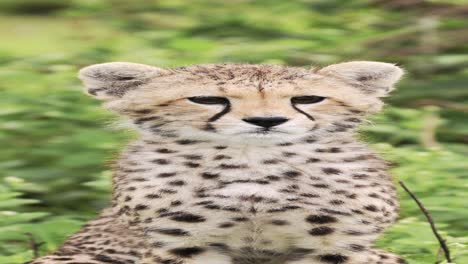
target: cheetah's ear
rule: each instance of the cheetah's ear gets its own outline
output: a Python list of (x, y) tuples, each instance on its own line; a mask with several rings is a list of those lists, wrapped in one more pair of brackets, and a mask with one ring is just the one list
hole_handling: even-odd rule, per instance
[(393, 64), (380, 62), (366, 61), (353, 61), (349, 62), (341, 63), (328, 66), (318, 71), (318, 73), (339, 78), (355, 86), (365, 93), (379, 97), (383, 97), (384, 96), (394, 89), (394, 84), (400, 79), (404, 72), (401, 68)]
[(112, 62), (108, 63), (96, 64), (84, 68), (80, 70), (78, 76), (84, 83), (87, 93), (99, 99), (108, 101), (122, 97), (127, 91), (135, 89), (147, 83), (152, 79), (159, 76), (164, 75), (167, 71), (159, 68), (147, 65), (127, 62)]

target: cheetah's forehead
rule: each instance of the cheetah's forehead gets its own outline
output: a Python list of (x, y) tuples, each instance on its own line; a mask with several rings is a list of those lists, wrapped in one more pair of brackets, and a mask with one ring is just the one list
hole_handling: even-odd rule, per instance
[[(196, 65), (192, 66), (175, 68), (170, 70), (173, 73), (185, 73), (202, 79), (206, 79), (215, 81), (244, 80), (248, 80), (254, 82), (288, 81), (313, 77), (314, 69), (310, 69), (277, 65), (264, 65), (242, 64), (206, 64), (202, 65)], [(315, 75), (315, 77), (319, 77), (319, 75)]]

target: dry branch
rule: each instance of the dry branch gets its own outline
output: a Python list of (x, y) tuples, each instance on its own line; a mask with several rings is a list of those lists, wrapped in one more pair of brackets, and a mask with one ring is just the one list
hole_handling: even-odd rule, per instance
[(433, 219), (429, 212), (428, 212), (424, 206), (420, 201), (415, 195), (414, 193), (410, 191), (402, 181), (399, 181), (399, 183), (403, 188), (411, 197), (417, 204), (418, 206), (425, 216), (430, 225), (433, 232), (439, 242), (439, 243), (441, 247), (444, 252), (446, 259), (449, 263), (452, 263), (452, 260), (451, 260), (449, 248), (447, 246), (446, 242), (441, 236), (438, 232)]

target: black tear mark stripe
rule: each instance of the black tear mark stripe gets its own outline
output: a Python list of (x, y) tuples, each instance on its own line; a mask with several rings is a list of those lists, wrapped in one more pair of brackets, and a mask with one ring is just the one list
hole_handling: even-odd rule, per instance
[(209, 117), (208, 122), (213, 122), (217, 120), (229, 112), (230, 112), (231, 108), (231, 106), (230, 102), (227, 102), (225, 105), (224, 109), (210, 118)]
[(304, 115), (309, 119), (313, 121), (315, 121), (315, 118), (310, 115), (304, 111), (297, 107), (297, 105), (293, 104), (292, 103), (292, 107), (297, 111)]

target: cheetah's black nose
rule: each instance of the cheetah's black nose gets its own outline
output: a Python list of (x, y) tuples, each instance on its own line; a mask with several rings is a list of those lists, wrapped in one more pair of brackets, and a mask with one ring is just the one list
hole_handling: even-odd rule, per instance
[(289, 120), (288, 119), (283, 117), (250, 117), (252, 118), (247, 118), (241, 119), (244, 121), (248, 123), (266, 128), (268, 128), (273, 127), (284, 123)]

